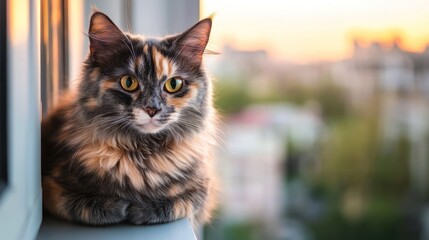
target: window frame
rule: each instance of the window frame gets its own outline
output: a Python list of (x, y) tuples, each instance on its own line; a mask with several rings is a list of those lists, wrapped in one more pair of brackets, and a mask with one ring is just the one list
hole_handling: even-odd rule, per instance
[(7, 138), (7, 75), (7, 46), (6, 48), (7, 40), (7, 25), (6, 4), (7, 0), (0, 0), (0, 197), (7, 186), (8, 180), (8, 169)]
[(41, 40), (40, 51), (41, 56), (40, 60), (41, 64), (40, 68), (41, 72), (41, 88), (42, 114), (46, 115), (48, 111), (54, 107), (58, 101), (61, 93), (69, 87), (69, 62), (68, 58), (69, 52), (68, 29), (68, 1), (41, 1), (41, 20)]
[[(1, 83), (8, 86), (0, 89), (3, 106), (7, 103), (6, 113), (0, 116), (3, 120), (7, 120), (7, 128), (4, 123), (2, 129), (8, 134), (0, 134), (2, 147), (7, 150), (7, 158), (3, 158), (3, 164), (6, 160), (7, 168), (3, 168), (8, 176), (2, 178), (7, 180), (7, 184), (1, 192), (0, 201), (0, 234), (2, 239), (34, 239), (39, 229), (42, 218), (42, 197), (40, 173), (40, 80), (39, 61), (40, 57), (39, 50), (40, 43), (39, 20), (39, 0), (0, 0), (0, 17), (8, 27), (0, 26), (0, 32), (3, 31), (5, 43), (7, 51), (1, 54), (6, 64), (0, 64), (0, 68), (7, 70), (7, 78)], [(2, 78), (5, 72), (0, 72)]]

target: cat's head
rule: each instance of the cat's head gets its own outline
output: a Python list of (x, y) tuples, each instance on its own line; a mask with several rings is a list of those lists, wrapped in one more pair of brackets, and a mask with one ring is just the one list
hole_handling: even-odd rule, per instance
[(90, 52), (84, 66), (84, 73), (79, 89), (79, 102), (86, 117), (92, 124), (97, 124), (115, 131), (124, 131), (145, 134), (155, 134), (168, 131), (173, 134), (182, 134), (186, 132), (198, 131), (204, 123), (204, 119), (211, 106), (210, 91), (210, 84), (202, 68), (202, 57), (209, 39), (212, 22), (210, 18), (202, 20), (184, 32), (180, 34), (159, 39), (149, 39), (123, 32), (104, 14), (96, 11), (91, 17), (88, 35), (90, 42)]

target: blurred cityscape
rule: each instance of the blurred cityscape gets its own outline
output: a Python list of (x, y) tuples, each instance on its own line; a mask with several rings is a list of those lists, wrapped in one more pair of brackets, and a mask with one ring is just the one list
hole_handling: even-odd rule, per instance
[(340, 61), (297, 64), (272, 60), (265, 51), (241, 51), (226, 45), (219, 56), (209, 58), (207, 64), (215, 79), (216, 104), (224, 116), (222, 128), (225, 143), (219, 148), (217, 161), (221, 180), (221, 206), (217, 214), (217, 220), (205, 229), (205, 239), (215, 240), (266, 239), (429, 239), (429, 46), (424, 52), (410, 52), (401, 48), (401, 39), (396, 38), (389, 42), (367, 42), (357, 39), (350, 43), (354, 49), (352, 55)]

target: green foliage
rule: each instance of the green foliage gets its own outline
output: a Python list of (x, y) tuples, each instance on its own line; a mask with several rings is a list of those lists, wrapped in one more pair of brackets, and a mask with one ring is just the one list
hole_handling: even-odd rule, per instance
[(217, 82), (215, 86), (215, 103), (219, 108), (222, 113), (228, 114), (240, 111), (246, 106), (252, 103), (252, 99), (249, 94), (243, 86), (240, 86), (240, 84), (224, 83)]
[(369, 119), (353, 117), (349, 117), (341, 120), (330, 126), (329, 125), (328, 135), (322, 146), (321, 159), (321, 164), (320, 180), (329, 186), (333, 189), (339, 190), (345, 187), (352, 186), (360, 188), (367, 188), (370, 183), (369, 181), (375, 156), (375, 150), (377, 143), (377, 138), (373, 120)]
[(401, 196), (407, 192), (410, 185), (409, 178), (409, 167), (408, 158), (410, 154), (410, 144), (408, 140), (404, 138), (402, 138), (397, 141), (387, 144), (380, 149), (379, 155), (375, 162), (374, 161), (372, 180), (373, 184), (372, 187), (374, 191), (381, 191), (393, 197), (397, 196)]
[(402, 213), (397, 202), (391, 198), (383, 196), (375, 196), (368, 201), (365, 213), (361, 218), (355, 221), (351, 221), (345, 217), (340, 208), (342, 202), (333, 200), (329, 201), (330, 208), (324, 218), (316, 222), (311, 223), (310, 227), (314, 235), (314, 239), (321, 240), (341, 240), (339, 239), (356, 240), (365, 239), (369, 240), (390, 239), (396, 240), (416, 239), (415, 232), (410, 231), (403, 226), (406, 222), (406, 218)]
[(318, 88), (316, 88), (314, 95), (314, 99), (321, 105), (322, 115), (325, 120), (329, 121), (339, 119), (347, 115), (349, 107), (347, 104), (347, 97), (345, 94), (344, 90), (337, 86), (332, 83), (324, 83)]
[(225, 240), (256, 240), (263, 239), (261, 236), (262, 231), (260, 226), (259, 224), (251, 223), (245, 223), (241, 224), (237, 224), (229, 225), (225, 228)]
[(293, 85), (286, 88), (274, 88), (265, 95), (259, 95), (255, 96), (254, 92), (258, 92), (258, 89), (251, 89), (246, 81), (230, 81), (226, 79), (223, 79), (215, 83), (216, 104), (222, 112), (228, 114), (237, 112), (241, 110), (245, 107), (251, 104), (276, 103), (288, 103), (296, 105), (303, 105), (310, 101), (314, 101), (320, 104), (322, 116), (328, 121), (337, 119), (347, 114), (348, 110), (347, 99), (343, 89), (331, 83), (327, 82), (311, 88), (301, 85)]
[(204, 240), (217, 240), (221, 239), (226, 240), (253, 240), (266, 239), (264, 236), (263, 224), (260, 222), (240, 222), (224, 224), (220, 222), (215, 220), (210, 226), (205, 226), (204, 231)]
[[(324, 216), (311, 224), (315, 239), (417, 239), (416, 233), (405, 228), (406, 221), (404, 205), (404, 196), (409, 195), (409, 171), (408, 167), (409, 147), (409, 141), (404, 138), (390, 144), (381, 144), (378, 127), (379, 123), (377, 111), (372, 111), (370, 106), (368, 111), (357, 116), (349, 116), (336, 121), (329, 126), (328, 134), (322, 146), (321, 165), (318, 175), (314, 180), (314, 186), (318, 191), (322, 190), (322, 197), (329, 206)], [(349, 191), (357, 191), (363, 200), (361, 214), (357, 219), (350, 219), (344, 209), (344, 200)]]

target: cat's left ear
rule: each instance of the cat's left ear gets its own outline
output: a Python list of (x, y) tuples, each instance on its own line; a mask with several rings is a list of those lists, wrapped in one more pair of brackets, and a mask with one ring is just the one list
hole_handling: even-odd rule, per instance
[(177, 49), (179, 55), (181, 55), (187, 58), (187, 60), (199, 66), (202, 60), (202, 56), (209, 40), (212, 24), (212, 18), (207, 18), (202, 20), (183, 33), (177, 36), (177, 38), (174, 42), (174, 48)]
[(119, 48), (118, 47), (125, 43), (126, 44), (128, 40), (124, 34), (113, 22), (108, 16), (103, 13), (99, 11), (95, 11), (91, 17), (90, 24), (88, 32), (90, 43), (90, 53), (92, 57), (95, 61), (102, 62), (105, 60), (108, 60), (112, 53)]

